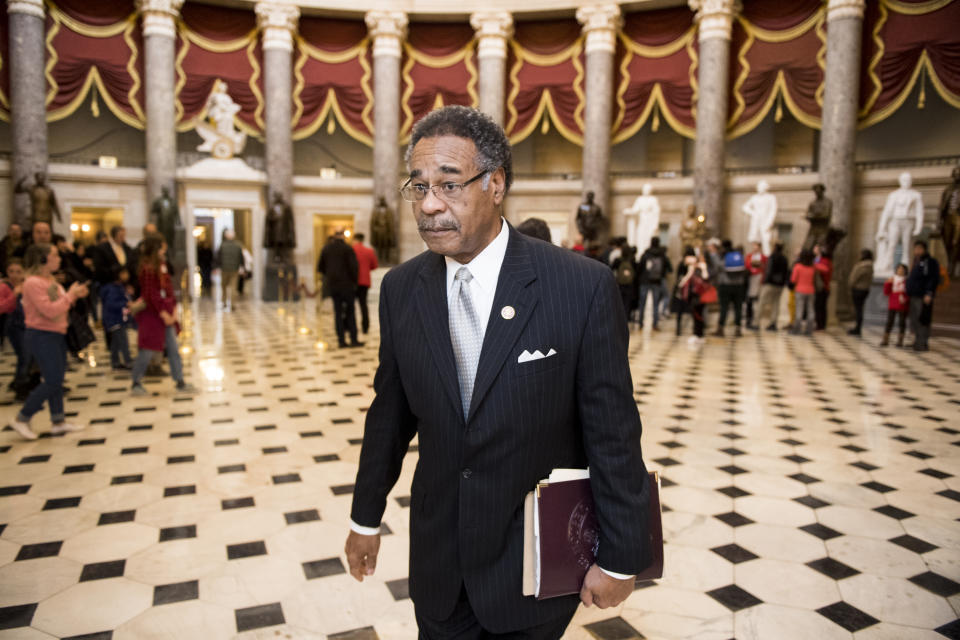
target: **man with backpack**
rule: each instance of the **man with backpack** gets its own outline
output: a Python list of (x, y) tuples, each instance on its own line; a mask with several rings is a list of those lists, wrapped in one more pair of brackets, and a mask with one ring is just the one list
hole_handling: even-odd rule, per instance
[(637, 267), (635, 260), (635, 248), (627, 245), (621, 248), (621, 254), (615, 258), (611, 265), (619, 288), (626, 315), (628, 326), (633, 312), (637, 305), (637, 281), (636, 277)]
[(742, 337), (742, 309), (746, 295), (747, 271), (742, 247), (733, 247), (730, 240), (723, 240), (721, 249), (722, 260), (716, 282), (720, 312), (718, 326), (714, 336), (723, 337), (728, 312), (731, 305), (734, 309), (735, 336)]
[(648, 294), (653, 294), (653, 331), (659, 331), (659, 313), (664, 289), (663, 284), (665, 278), (672, 270), (672, 266), (658, 237), (653, 237), (650, 242), (650, 246), (642, 255), (639, 262), (639, 302), (638, 306), (639, 310), (640, 328), (643, 328), (646, 303)]

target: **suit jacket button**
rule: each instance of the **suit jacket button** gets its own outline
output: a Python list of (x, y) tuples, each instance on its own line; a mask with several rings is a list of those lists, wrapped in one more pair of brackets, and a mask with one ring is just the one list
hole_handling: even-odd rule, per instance
[(467, 468), (462, 471), (462, 477), (465, 479), (469, 479), (472, 475), (472, 470), (468, 468)]

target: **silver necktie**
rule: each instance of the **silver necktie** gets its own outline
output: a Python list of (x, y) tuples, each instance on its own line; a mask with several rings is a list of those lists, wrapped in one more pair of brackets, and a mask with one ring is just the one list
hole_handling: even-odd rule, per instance
[(479, 318), (471, 297), (468, 284), (473, 278), (467, 267), (461, 266), (455, 274), (455, 280), (450, 302), (449, 315), (449, 325), (453, 349), (457, 367), (464, 418), (467, 419), (482, 345), (482, 336)]

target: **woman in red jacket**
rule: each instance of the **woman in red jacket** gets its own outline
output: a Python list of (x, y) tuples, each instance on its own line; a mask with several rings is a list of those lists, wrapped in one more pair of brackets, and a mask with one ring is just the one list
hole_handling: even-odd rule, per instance
[(811, 250), (802, 250), (798, 261), (794, 266), (790, 280), (795, 292), (796, 304), (796, 319), (791, 333), (797, 334), (801, 333), (801, 325), (803, 325), (803, 333), (811, 334), (813, 326), (813, 299), (816, 292), (815, 280), (816, 270), (813, 263), (814, 255)]
[(815, 278), (816, 289), (814, 299), (814, 313), (816, 321), (816, 330), (822, 330), (826, 328), (827, 318), (827, 310), (833, 267), (832, 260), (829, 254), (824, 251), (820, 245), (814, 245), (814, 260), (813, 265), (820, 277), (818, 283)]
[(880, 346), (888, 346), (891, 331), (895, 320), (899, 319), (899, 333), (896, 347), (903, 347), (907, 317), (909, 310), (909, 297), (906, 293), (906, 281), (908, 273), (908, 266), (902, 263), (897, 266), (895, 275), (884, 283), (884, 293), (888, 298), (888, 311), (884, 335)]
[(151, 235), (145, 239), (140, 260), (139, 280), (142, 301), (146, 306), (136, 317), (138, 328), (138, 354), (132, 369), (132, 395), (148, 395), (141, 381), (151, 360), (158, 352), (166, 350), (171, 375), (179, 392), (190, 393), (195, 391), (194, 387), (184, 381), (177, 337), (179, 328), (175, 319), (176, 302), (172, 281), (167, 269), (166, 258), (167, 245), (161, 236)]

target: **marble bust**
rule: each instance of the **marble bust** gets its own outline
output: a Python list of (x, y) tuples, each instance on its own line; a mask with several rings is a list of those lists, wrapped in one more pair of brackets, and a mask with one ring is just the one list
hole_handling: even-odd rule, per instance
[(775, 196), (769, 192), (769, 185), (764, 179), (757, 183), (757, 191), (744, 205), (742, 210), (750, 219), (747, 242), (757, 242), (761, 244), (764, 255), (769, 255), (772, 249), (771, 245), (773, 226), (777, 211), (777, 201)]
[(622, 210), (627, 220), (627, 234), (628, 242), (636, 247), (638, 255), (648, 248), (652, 237), (656, 234), (659, 227), (661, 210), (657, 196), (652, 195), (652, 187), (649, 183), (642, 186), (642, 195), (638, 196), (632, 207)]
[(874, 270), (877, 275), (888, 276), (894, 272), (895, 268), (894, 260), (897, 246), (901, 247), (901, 262), (908, 262), (911, 254), (911, 239), (921, 233), (923, 222), (923, 205), (920, 193), (912, 188), (912, 177), (909, 172), (900, 173), (898, 181), (901, 187), (890, 193), (883, 209), (876, 236), (877, 249)]

